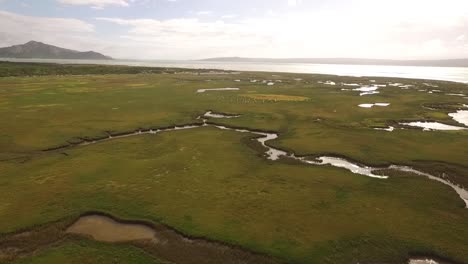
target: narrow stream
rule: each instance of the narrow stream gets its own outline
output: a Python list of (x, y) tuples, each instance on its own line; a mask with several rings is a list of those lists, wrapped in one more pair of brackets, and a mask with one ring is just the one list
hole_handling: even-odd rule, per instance
[(230, 115), (218, 113), (216, 113), (212, 111), (209, 111), (205, 113), (204, 116), (210, 118), (236, 118), (241, 116), (239, 115)]
[(276, 133), (266, 132), (244, 129), (235, 128), (208, 123), (207, 118), (232, 118), (232, 115), (225, 115), (217, 112), (214, 117), (213, 112), (209, 111), (196, 119), (203, 120), (203, 124), (195, 124), (157, 129), (140, 130), (124, 134), (114, 135), (110, 135), (106, 138), (87, 141), (80, 143), (69, 145), (49, 150), (56, 150), (65, 149), (69, 147), (89, 145), (114, 139), (146, 134), (155, 134), (172, 131), (180, 130), (193, 129), (203, 127), (214, 127), (223, 130), (234, 131), (242, 133), (248, 133), (260, 136), (256, 140), (267, 149), (265, 152), (267, 159), (275, 161), (283, 157), (296, 160), (306, 164), (322, 166), (325, 165), (346, 169), (354, 173), (378, 179), (386, 179), (390, 176), (382, 175), (377, 175), (372, 172), (384, 169), (388, 169), (411, 173), (429, 178), (449, 186), (456, 191), (459, 196), (465, 203), (468, 209), (468, 191), (461, 187), (446, 180), (427, 173), (422, 172), (410, 167), (394, 165), (389, 166), (385, 168), (376, 168), (359, 165), (342, 158), (323, 156), (319, 157), (314, 160), (309, 160), (304, 157), (299, 157), (293, 154), (267, 145), (267, 141), (275, 140), (280, 136)]
[(444, 260), (434, 259), (430, 258), (426, 258), (422, 257), (423, 258), (414, 258), (409, 260), (408, 264), (449, 264), (451, 263)]
[(409, 262), (409, 264), (440, 264), (434, 260), (430, 259), (411, 259)]

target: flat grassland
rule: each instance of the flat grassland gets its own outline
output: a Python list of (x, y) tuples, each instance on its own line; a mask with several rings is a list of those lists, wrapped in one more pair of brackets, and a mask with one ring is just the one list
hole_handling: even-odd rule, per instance
[(248, 98), (257, 100), (262, 101), (262, 102), (266, 100), (269, 101), (305, 101), (309, 99), (307, 97), (299, 96), (284, 95), (270, 94), (246, 94), (248, 95), (243, 95), (243, 96)]
[[(468, 264), (468, 210), (458, 195), (449, 187), (419, 176), (395, 172), (388, 180), (374, 179), (329, 166), (310, 166), (287, 160), (269, 161), (262, 154), (262, 148), (251, 135), (207, 127), (116, 139), (97, 144), (47, 151), (43, 150), (89, 139), (107, 137), (109, 133), (117, 133), (201, 122), (196, 118), (209, 110), (221, 113), (239, 114), (238, 118), (209, 120), (223, 125), (278, 132), (280, 136), (272, 145), (299, 155), (316, 156), (327, 154), (374, 166), (393, 164), (407, 165), (445, 177), (468, 188), (468, 131), (423, 131), (419, 129), (400, 128), (391, 132), (375, 130), (376, 127), (398, 126), (398, 122), (430, 120), (461, 126), (447, 115), (468, 104), (468, 99), (450, 94), (468, 94), (468, 85), (441, 81), (251, 72), (241, 73), (103, 66), (82, 66), (69, 72), (56, 65), (1, 63), (0, 71), (0, 84), (0, 233), (4, 236), (67, 218), (75, 218), (88, 211), (105, 212), (121, 218), (163, 223), (185, 234), (240, 246), (249, 250), (270, 255), (289, 263), (403, 263), (412, 255), (432, 255)], [(142, 250), (128, 245), (105, 244), (73, 238), (16, 259), (12, 263), (75, 263), (84, 255), (89, 263), (111, 263), (112, 258), (118, 258), (123, 262), (139, 263), (159, 262)], [(413, 86), (407, 89), (394, 86), (381, 87), (378, 94), (361, 96), (343, 83), (386, 84), (396, 82)], [(220, 88), (239, 87), (240, 91), (212, 91), (197, 93), (198, 89)], [(362, 103), (390, 103), (388, 107), (359, 108)], [(271, 86), (249, 80), (282, 80)], [(336, 85), (323, 84), (332, 80)]]
[(76, 239), (75, 240), (65, 241), (61, 244), (51, 248), (43, 250), (36, 255), (30, 256), (14, 261), (15, 264), (40, 264), (63, 263), (110, 264), (121, 263), (150, 264), (165, 264), (165, 262), (159, 261), (146, 253), (143, 250), (123, 245), (112, 245)]

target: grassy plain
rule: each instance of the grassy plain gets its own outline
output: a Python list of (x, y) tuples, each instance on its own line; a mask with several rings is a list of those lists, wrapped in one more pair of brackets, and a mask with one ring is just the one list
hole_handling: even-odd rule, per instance
[(246, 95), (241, 95), (243, 96), (252, 99), (262, 101), (262, 102), (266, 100), (267, 101), (305, 101), (309, 99), (307, 97), (297, 96), (286, 95), (268, 94), (248, 94)]
[[(196, 117), (208, 110), (239, 114), (240, 118), (212, 120), (227, 125), (278, 131), (281, 137), (272, 144), (302, 155), (335, 154), (370, 165), (405, 164), (436, 172), (444, 172), (461, 185), (468, 186), (468, 131), (426, 132), (416, 129), (398, 129), (393, 132), (377, 131), (372, 127), (392, 125), (401, 120), (435, 120), (449, 124), (459, 125), (447, 116), (448, 107), (431, 110), (424, 106), (431, 105), (460, 106), (468, 100), (448, 93), (468, 93), (468, 85), (433, 81), (439, 88), (432, 88), (422, 85), (427, 81), (288, 74), (255, 73), (223, 74), (166, 72), (162, 68), (160, 74), (131, 74), (4, 77), (0, 82), (0, 233), (8, 233), (91, 211), (103, 211), (122, 218), (145, 220), (164, 223), (184, 233), (219, 240), (278, 257), (292, 263), (403, 263), (410, 254), (435, 254), (461, 262), (468, 262), (468, 211), (456, 193), (446, 186), (417, 176), (396, 175), (387, 180), (376, 180), (335, 168), (267, 161), (250, 135), (210, 128), (203, 128), (120, 139), (58, 152), (45, 153), (41, 150), (86, 138), (106, 136), (106, 131), (121, 132), (142, 128), (159, 127), (196, 122)], [(340, 82), (369, 84), (371, 79), (378, 83), (397, 82), (416, 85), (406, 91), (396, 87), (379, 88), (380, 94), (360, 97), (358, 91), (350, 91)], [(43, 254), (47, 260), (62, 254), (73, 257), (72, 252), (80, 252), (75, 244), (65, 244)], [(275, 96), (310, 98), (306, 100), (259, 100), (250, 96), (256, 94)], [(240, 87), (240, 91), (215, 91), (196, 93), (198, 88)], [(364, 109), (356, 105), (379, 102), (392, 104), (387, 107)], [(250, 79), (283, 80), (273, 86), (250, 82)], [(116, 250), (113, 246), (95, 243), (103, 253)], [(336, 82), (336, 86), (317, 83), (328, 80)], [(41, 263), (41, 258), (31, 258), (29, 263)], [(430, 89), (443, 91), (429, 94)]]
[(147, 264), (167, 264), (158, 260), (139, 249), (124, 245), (111, 245), (95, 242), (88, 240), (67, 240), (61, 244), (51, 247), (39, 252), (35, 255), (13, 261), (12, 264), (107, 264), (124, 263)]

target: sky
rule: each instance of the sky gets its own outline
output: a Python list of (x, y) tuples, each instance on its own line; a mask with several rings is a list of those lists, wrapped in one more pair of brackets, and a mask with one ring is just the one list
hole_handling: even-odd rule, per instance
[(290, 58), (339, 58), (430, 59), (468, 58), (468, 0), (234, 0), (39, 0), (0, 0), (0, 47), (20, 44), (33, 40), (62, 47), (84, 51), (93, 50), (115, 58), (163, 60), (174, 59), (180, 60), (235, 56), (247, 57)]

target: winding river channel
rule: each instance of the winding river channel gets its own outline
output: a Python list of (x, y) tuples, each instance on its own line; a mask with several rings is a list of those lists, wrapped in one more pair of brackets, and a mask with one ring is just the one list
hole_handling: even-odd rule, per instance
[(390, 176), (376, 174), (376, 172), (385, 169), (411, 173), (434, 180), (451, 187), (460, 197), (464, 201), (467, 209), (468, 207), (468, 190), (465, 189), (447, 180), (415, 169), (407, 166), (394, 165), (379, 168), (366, 166), (354, 163), (343, 158), (324, 156), (318, 157), (312, 160), (305, 157), (297, 156), (293, 153), (289, 153), (285, 151), (269, 146), (267, 142), (278, 138), (279, 134), (272, 132), (268, 132), (224, 126), (209, 122), (207, 118), (228, 118), (239, 117), (239, 115), (229, 115), (208, 111), (202, 116), (200, 116), (196, 119), (204, 121), (201, 123), (155, 129), (142, 129), (132, 132), (116, 134), (110, 134), (106, 137), (92, 140), (85, 140), (79, 143), (73, 143), (55, 148), (48, 149), (47, 151), (61, 150), (76, 146), (83, 146), (98, 143), (115, 139), (146, 134), (155, 134), (172, 131), (192, 129), (203, 127), (214, 127), (222, 130), (235, 131), (241, 133), (249, 133), (259, 136), (255, 139), (266, 149), (265, 154), (267, 159), (274, 161), (284, 158), (292, 159), (309, 165), (322, 166), (327, 165), (345, 169), (357, 174), (378, 179), (386, 179)]

